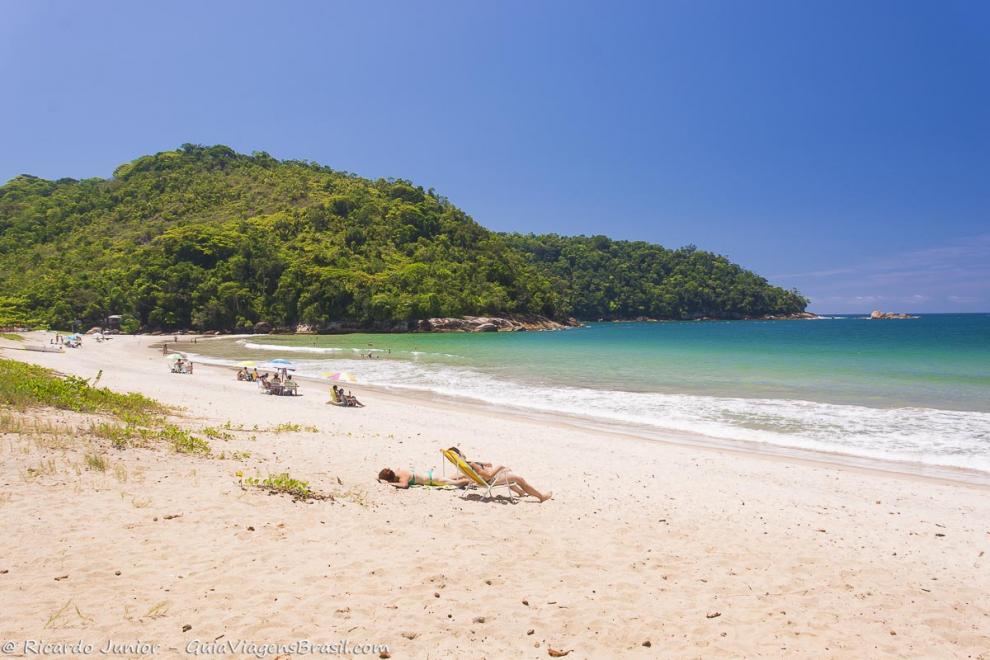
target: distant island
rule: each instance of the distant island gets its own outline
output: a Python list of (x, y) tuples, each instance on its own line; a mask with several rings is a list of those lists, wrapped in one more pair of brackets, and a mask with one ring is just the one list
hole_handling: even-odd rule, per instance
[(920, 318), (917, 316), (904, 313), (884, 312), (877, 310), (873, 310), (867, 318), (871, 320), (892, 320), (915, 319)]
[(141, 157), (116, 169), (112, 178), (47, 180), (23, 174), (0, 186), (0, 326), (40, 324), (56, 327), (100, 325), (115, 314), (123, 331), (247, 331), (281, 329), (319, 332), (357, 330), (395, 331), (456, 329), (457, 319), (482, 318), (483, 331), (553, 327), (582, 320), (790, 318), (803, 314), (808, 301), (796, 291), (783, 289), (718, 255), (687, 246), (676, 250), (640, 241), (615, 241), (605, 237), (503, 234), (486, 230), (440, 194), (397, 179), (371, 180), (307, 161), (278, 160), (261, 151), (247, 156), (224, 146), (190, 146)]

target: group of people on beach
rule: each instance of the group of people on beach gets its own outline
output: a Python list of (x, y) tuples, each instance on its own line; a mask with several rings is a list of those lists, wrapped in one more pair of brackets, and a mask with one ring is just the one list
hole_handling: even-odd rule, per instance
[(82, 344), (82, 336), (78, 334), (73, 334), (66, 336), (61, 335), (60, 333), (56, 332), (54, 337), (50, 338), (49, 342), (51, 345), (60, 346), (64, 346), (70, 348), (79, 348)]
[(236, 374), (236, 379), (239, 381), (255, 382), (259, 381), (262, 377), (259, 373), (258, 369), (254, 368), (253, 372), (248, 370), (247, 367), (241, 367)]
[[(552, 498), (552, 491), (541, 492), (507, 466), (476, 460), (469, 460), (458, 447), (450, 447), (445, 453), (459, 468), (461, 475), (449, 479), (435, 476), (432, 469), (425, 474), (411, 470), (383, 468), (378, 472), (378, 480), (396, 488), (405, 489), (416, 486), (465, 488), (476, 484), (482, 485), (478, 478), (490, 487), (503, 486), (509, 488), (518, 497), (533, 496), (540, 504)], [(256, 367), (252, 371), (243, 366), (236, 373), (237, 381), (258, 382), (266, 389), (296, 386), (287, 370), (283, 369), (271, 376), (266, 372), (261, 374)], [(351, 392), (333, 383), (331, 387), (329, 404), (345, 407), (365, 407)]]
[(237, 381), (257, 382), (261, 388), (263, 392), (274, 394), (285, 394), (283, 393), (295, 394), (299, 384), (293, 380), (287, 369), (281, 369), (272, 374), (265, 372), (260, 373), (256, 367), (253, 371), (249, 371), (246, 367), (241, 367), (236, 374)]
[(172, 373), (187, 374), (193, 374), (193, 362), (187, 358), (179, 357), (172, 362), (171, 367)]
[[(496, 466), (489, 462), (468, 460), (457, 447), (450, 447), (449, 451), (457, 455), (479, 476), (487, 483), (507, 486), (512, 492), (521, 497), (534, 496), (541, 504), (553, 496), (552, 490), (542, 493), (506, 466)], [(394, 470), (390, 468), (382, 468), (378, 475), (378, 480), (399, 489), (407, 489), (412, 486), (452, 486), (463, 488), (472, 485), (473, 480), (465, 475), (451, 479), (434, 477), (432, 469), (426, 474), (419, 474), (412, 470)]]
[(345, 407), (365, 407), (349, 390), (345, 393), (344, 389), (339, 387), (335, 384), (333, 384), (330, 391), (330, 399), (327, 403), (331, 405), (335, 405)]

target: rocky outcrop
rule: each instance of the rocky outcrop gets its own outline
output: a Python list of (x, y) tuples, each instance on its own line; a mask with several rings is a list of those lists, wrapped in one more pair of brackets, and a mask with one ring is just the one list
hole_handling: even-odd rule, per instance
[(311, 325), (305, 324), (298, 324), (295, 328), (294, 332), (297, 334), (317, 334), (317, 329)]
[(761, 317), (756, 317), (762, 320), (811, 320), (821, 318), (817, 314), (809, 312), (797, 312), (797, 313), (778, 315), (768, 315)]
[(882, 312), (878, 310), (873, 310), (868, 319), (875, 320), (902, 319), (915, 319), (920, 317), (902, 313)]
[(254, 326), (252, 331), (256, 334), (267, 334), (271, 333), (273, 328), (271, 324), (265, 321), (258, 321)]
[(570, 319), (565, 323), (561, 323), (542, 316), (532, 315), (523, 316), (519, 315), (501, 317), (477, 317), (471, 316), (434, 318), (422, 320), (417, 323), (417, 330), (423, 332), (507, 332), (557, 330), (579, 325), (576, 320)]

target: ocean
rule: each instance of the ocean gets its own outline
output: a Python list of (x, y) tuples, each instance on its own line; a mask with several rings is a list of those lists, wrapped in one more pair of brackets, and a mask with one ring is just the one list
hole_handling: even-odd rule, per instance
[(526, 410), (574, 415), (594, 421), (662, 431), (688, 432), (729, 443), (733, 441), (990, 472), (990, 314), (933, 314), (907, 320), (868, 320), (861, 316), (834, 316), (818, 320), (597, 323), (567, 331), (469, 334), (362, 334), (319, 336), (268, 335), (210, 340), (195, 347), (205, 361), (233, 364), (242, 360), (290, 359), (299, 374), (317, 377), (328, 372), (350, 371), (360, 383), (398, 389), (415, 389)]

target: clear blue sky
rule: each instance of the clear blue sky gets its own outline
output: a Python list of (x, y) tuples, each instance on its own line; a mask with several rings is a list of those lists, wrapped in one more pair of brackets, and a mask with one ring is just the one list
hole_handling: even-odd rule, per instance
[(812, 298), (815, 311), (990, 311), (990, 2), (837, 1), (531, 2), (20, 2), (0, 0), (0, 181), (25, 172), (49, 178), (109, 176), (117, 164), (187, 142), (228, 145), (241, 151), (265, 150), (279, 158), (310, 159), (369, 177), (394, 176), (435, 188), (490, 229), (593, 234), (658, 242), (673, 247), (691, 243), (722, 254)]

